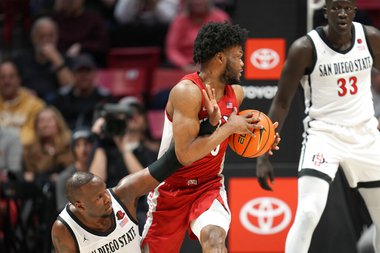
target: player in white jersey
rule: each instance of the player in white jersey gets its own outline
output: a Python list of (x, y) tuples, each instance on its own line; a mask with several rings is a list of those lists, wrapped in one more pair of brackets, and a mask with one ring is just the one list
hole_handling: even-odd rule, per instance
[(52, 228), (52, 239), (54, 247), (57, 252), (77, 253), (81, 252), (90, 253), (113, 252), (120, 252), (141, 253), (140, 244), (140, 237), (137, 224), (136, 213), (136, 202), (139, 197), (153, 189), (176, 170), (182, 166), (177, 160), (174, 149), (173, 144), (164, 155), (158, 160), (145, 169), (127, 176), (120, 181), (117, 186), (107, 190), (103, 179), (89, 172), (77, 172), (68, 179), (66, 186), (66, 192), (69, 202), (57, 218)]
[[(326, 0), (325, 13), (328, 22), (326, 26), (317, 28), (294, 42), (291, 46), (278, 85), (278, 90), (268, 113), (272, 120), (278, 122), (281, 129), (300, 81), (304, 89), (306, 110), (304, 140), (299, 164), (298, 203), (296, 217), (287, 237), (285, 249), (285, 253), (303, 253), (308, 251), (313, 233), (325, 208), (330, 184), (333, 180), (340, 164), (351, 188), (357, 188), (364, 199), (376, 229), (374, 244), (376, 252), (380, 252), (380, 137), (374, 112), (371, 91), (371, 66), (380, 69), (380, 31), (373, 27), (353, 22), (356, 11), (355, 0)], [(273, 169), (267, 156), (257, 158), (257, 175), (262, 188), (270, 190), (268, 179), (273, 180)]]

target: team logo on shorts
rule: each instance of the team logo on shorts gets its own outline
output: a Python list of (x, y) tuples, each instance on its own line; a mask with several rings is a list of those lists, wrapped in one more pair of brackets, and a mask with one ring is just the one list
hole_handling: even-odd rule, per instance
[(317, 153), (319, 154), (313, 155), (313, 159), (312, 160), (316, 166), (319, 166), (326, 162), (325, 158), (324, 158), (322, 153)]

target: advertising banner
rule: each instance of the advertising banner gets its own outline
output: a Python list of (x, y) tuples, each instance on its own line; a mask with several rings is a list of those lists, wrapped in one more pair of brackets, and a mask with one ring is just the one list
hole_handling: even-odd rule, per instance
[(284, 253), (286, 236), (293, 222), (296, 210), (297, 202), (297, 177), (292, 178), (276, 178), (272, 192), (261, 189), (256, 178), (230, 178), (228, 187), (229, 191), (230, 207), (232, 215), (232, 220), (229, 235), (229, 253)]
[(246, 48), (244, 63), (245, 61), (245, 78), (249, 80), (275, 80), (279, 79), (285, 58), (286, 42), (284, 38), (272, 38), (268, 39), (247, 39), (245, 50)]

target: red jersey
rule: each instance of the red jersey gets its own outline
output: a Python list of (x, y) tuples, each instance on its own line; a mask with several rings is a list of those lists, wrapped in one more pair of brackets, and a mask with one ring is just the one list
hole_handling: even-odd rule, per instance
[[(222, 172), (225, 153), (228, 143), (228, 139), (226, 139), (206, 156), (188, 166), (185, 166), (176, 171), (173, 175), (168, 178), (167, 181), (178, 179), (195, 179), (204, 177), (217, 176)], [(234, 107), (238, 108), (238, 103), (233, 89), (231, 85), (226, 85), (224, 95), (218, 102), (219, 107), (222, 115), (222, 124), (226, 123), (227, 120), (232, 112)], [(167, 149), (173, 137), (172, 120), (166, 112), (165, 123), (159, 155), (163, 154)], [(205, 89), (205, 85), (200, 78), (197, 72), (186, 75), (181, 80), (189, 80), (198, 86), (200, 90)], [(200, 122), (208, 118), (208, 114), (204, 106), (204, 99), (202, 95), (202, 108), (198, 115)]]

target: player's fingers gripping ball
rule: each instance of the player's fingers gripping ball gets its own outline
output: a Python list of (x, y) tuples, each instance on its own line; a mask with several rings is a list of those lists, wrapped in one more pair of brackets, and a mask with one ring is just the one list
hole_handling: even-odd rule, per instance
[(266, 153), (272, 146), (274, 142), (275, 136), (275, 130), (273, 124), (271, 120), (267, 115), (262, 112), (255, 110), (250, 109), (239, 112), (239, 116), (241, 114), (253, 113), (253, 116), (261, 118), (258, 124), (264, 127), (261, 129), (254, 129), (253, 132), (255, 134), (255, 138), (248, 134), (234, 134), (229, 137), (229, 145), (232, 150), (237, 154), (244, 157), (250, 158), (254, 158)]

